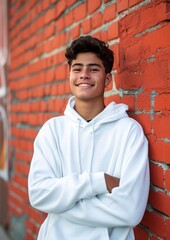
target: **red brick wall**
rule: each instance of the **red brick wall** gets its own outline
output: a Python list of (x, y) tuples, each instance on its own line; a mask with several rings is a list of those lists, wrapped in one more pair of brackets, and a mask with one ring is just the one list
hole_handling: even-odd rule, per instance
[(114, 91), (114, 83), (108, 88), (106, 94), (106, 103), (113, 101), (126, 103), (130, 106), (131, 115), (141, 123), (149, 141), (150, 153), (151, 187), (147, 210), (141, 223), (135, 230), (137, 240), (157, 240), (170, 239), (170, 127), (170, 33), (170, 4), (165, 0), (119, 0), (115, 1), (103, 0), (87, 1), (63, 0), (40, 0), (20, 1), (9, 0), (9, 28), (10, 56), (11, 60), (8, 77), (8, 85), (11, 95), (11, 156), (10, 160), (11, 174), (9, 185), (9, 223), (11, 235), (16, 229), (12, 219), (23, 219), (22, 225), (25, 229), (22, 239), (29, 240), (36, 239), (38, 230), (44, 218), (44, 214), (34, 210), (29, 205), (27, 190), (27, 179), (33, 148), (33, 142), (38, 130), (47, 119), (53, 116), (62, 114), (70, 94), (66, 61), (64, 56), (65, 48), (72, 40), (84, 34), (90, 34), (108, 42), (115, 53), (114, 78), (118, 91)]

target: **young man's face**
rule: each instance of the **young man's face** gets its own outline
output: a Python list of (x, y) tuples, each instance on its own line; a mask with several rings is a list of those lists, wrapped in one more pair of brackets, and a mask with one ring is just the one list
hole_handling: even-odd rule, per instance
[(70, 70), (70, 86), (73, 94), (77, 100), (87, 100), (85, 101), (94, 100), (99, 100), (103, 99), (104, 89), (106, 85), (108, 85), (111, 80), (111, 73), (107, 74), (106, 75), (104, 66), (102, 62), (96, 55), (96, 54), (89, 52), (85, 53), (80, 53), (78, 54), (76, 59), (72, 61), (72, 64)]

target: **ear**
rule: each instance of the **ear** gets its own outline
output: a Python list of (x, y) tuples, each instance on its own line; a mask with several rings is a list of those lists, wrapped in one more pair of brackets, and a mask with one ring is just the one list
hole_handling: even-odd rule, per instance
[(111, 73), (107, 73), (105, 81), (105, 87), (107, 87), (112, 80), (112, 74)]

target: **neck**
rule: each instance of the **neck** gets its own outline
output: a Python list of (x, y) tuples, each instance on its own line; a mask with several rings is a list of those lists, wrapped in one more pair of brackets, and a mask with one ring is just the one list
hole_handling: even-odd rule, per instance
[(95, 101), (91, 102), (85, 101), (78, 102), (80, 101), (75, 101), (75, 109), (77, 113), (78, 111), (78, 114), (86, 120), (87, 120), (87, 121), (92, 119), (98, 115), (99, 113), (103, 111), (105, 107), (104, 102), (104, 101), (99, 102), (95, 103)]

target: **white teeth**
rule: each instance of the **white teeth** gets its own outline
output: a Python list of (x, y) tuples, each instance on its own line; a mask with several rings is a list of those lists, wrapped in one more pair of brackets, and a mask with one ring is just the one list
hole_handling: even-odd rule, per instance
[(85, 86), (83, 87), (89, 86), (93, 86), (91, 84), (83, 83), (77, 85), (80, 86)]
[(85, 84), (79, 84), (82, 86), (89, 86), (91, 84), (87, 84), (83, 83)]

